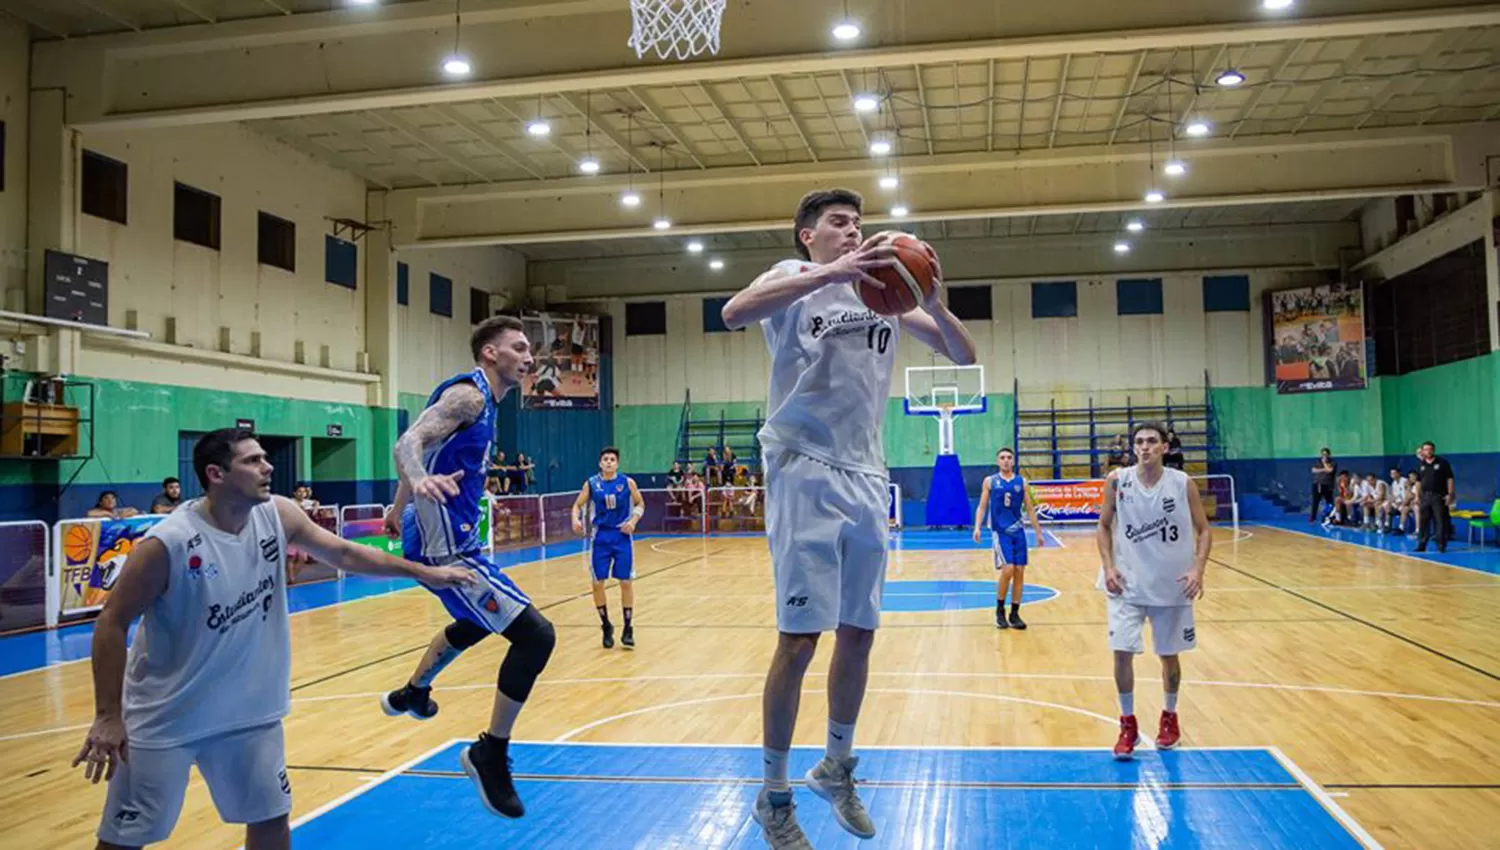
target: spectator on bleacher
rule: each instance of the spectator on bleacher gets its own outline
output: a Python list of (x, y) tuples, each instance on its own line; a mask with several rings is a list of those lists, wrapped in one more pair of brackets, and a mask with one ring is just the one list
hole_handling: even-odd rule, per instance
[(1308, 522), (1316, 521), (1319, 515), (1320, 504), (1326, 503), (1330, 505), (1334, 503), (1334, 477), (1336, 467), (1329, 448), (1325, 447), (1321, 449), (1319, 458), (1312, 467), (1312, 501)]
[(121, 519), (137, 516), (139, 512), (130, 506), (123, 507), (119, 505), (118, 495), (113, 491), (104, 491), (100, 496), (95, 506), (88, 511), (86, 516), (90, 518)]
[(674, 461), (672, 468), (666, 476), (666, 481), (668, 488), (677, 487), (681, 486), (685, 477), (681, 461)]
[(674, 461), (671, 471), (666, 476), (666, 484), (668, 492), (668, 502), (672, 505), (681, 505), (685, 500), (685, 481), (686, 477), (680, 461)]
[(724, 476), (726, 482), (732, 479), (737, 463), (736, 455), (732, 447), (725, 445), (723, 449), (722, 458), (722, 465), (725, 471)]
[(525, 493), (534, 486), (534, 474), (535, 464), (533, 460), (523, 453), (518, 453), (515, 476), (515, 485), (512, 491), (516, 493)]
[(1435, 533), (1430, 528), (1435, 525), (1439, 552), (1445, 552), (1447, 543), (1452, 533), (1450, 510), (1456, 503), (1456, 481), (1450, 464), (1446, 459), (1435, 454), (1435, 443), (1428, 441), (1422, 444), (1418, 452), (1419, 463), (1418, 467), (1419, 535), (1416, 552), (1425, 552), (1427, 543)]
[(1131, 465), (1130, 454), (1125, 435), (1121, 434), (1116, 436), (1109, 448), (1106, 473), (1116, 468), (1123, 468)]
[(1182, 443), (1173, 429), (1168, 428), (1168, 450), (1163, 459), (1163, 463), (1166, 467), (1182, 471), (1185, 464), (1185, 458), (1182, 448)]
[(711, 447), (707, 450), (707, 454), (704, 463), (704, 469), (703, 473), (707, 487), (718, 487), (723, 485), (722, 471), (716, 449)]
[(685, 482), (685, 488), (688, 493), (686, 502), (697, 511), (701, 513), (704, 508), (705, 493), (707, 485), (703, 477), (693, 470), (690, 463)]
[(154, 498), (150, 506), (150, 514), (170, 514), (181, 502), (181, 485), (179, 479), (171, 476), (162, 481), (163, 491)]
[(489, 475), (498, 477), (500, 481), (500, 494), (509, 494), (511, 485), (510, 472), (512, 468), (507, 459), (504, 451), (496, 451), (490, 463)]
[(319, 501), (314, 498), (312, 487), (305, 483), (298, 485), (294, 490), (293, 499), (301, 508), (311, 516), (314, 510), (321, 506)]
[(499, 496), (501, 493), (501, 479), (497, 476), (492, 474), (487, 476), (485, 488), (486, 493), (492, 496)]

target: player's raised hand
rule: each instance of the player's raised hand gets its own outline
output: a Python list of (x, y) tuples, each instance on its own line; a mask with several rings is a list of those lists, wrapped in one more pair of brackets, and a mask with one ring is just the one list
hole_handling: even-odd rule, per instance
[(471, 569), (464, 567), (438, 566), (440, 567), (424, 567), (413, 576), (425, 586), (436, 589), (470, 587), (478, 585), (478, 578)]
[(450, 474), (428, 475), (418, 480), (411, 486), (414, 494), (434, 500), (440, 503), (446, 503), (448, 499), (459, 495), (460, 491), (459, 481), (464, 477), (463, 469)]
[(111, 780), (119, 764), (128, 761), (128, 746), (123, 719), (119, 716), (101, 716), (94, 719), (84, 745), (70, 765), (73, 767), (86, 762), (85, 777), (95, 785), (101, 780)]
[(878, 268), (891, 267), (897, 264), (895, 246), (890, 246), (882, 235), (878, 234), (868, 238), (855, 250), (840, 257), (825, 267), (835, 274), (830, 282), (849, 283), (865, 283), (877, 288), (884, 289), (886, 285), (868, 273)]

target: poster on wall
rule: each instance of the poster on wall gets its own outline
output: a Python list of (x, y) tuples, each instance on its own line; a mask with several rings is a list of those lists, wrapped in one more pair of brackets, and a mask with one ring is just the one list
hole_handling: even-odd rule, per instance
[(1030, 496), (1039, 521), (1055, 523), (1098, 523), (1104, 498), (1105, 480), (1084, 480), (1080, 481), (1030, 481)]
[(532, 345), (536, 365), (522, 383), (523, 405), (528, 409), (598, 409), (600, 402), (599, 377), (600, 347), (600, 325), (597, 316), (546, 313), (521, 315), (526, 334)]
[(1271, 321), (1270, 345), (1278, 393), (1284, 394), (1338, 390), (1364, 389), (1367, 383), (1367, 370), (1363, 291), (1359, 285), (1339, 283), (1270, 293)]
[(60, 547), (56, 555), (60, 568), (58, 572), (61, 585), (61, 608), (64, 615), (96, 610), (102, 607), (113, 587), (126, 558), (152, 526), (164, 519), (165, 515), (152, 515), (115, 520), (84, 520), (59, 522), (57, 530)]

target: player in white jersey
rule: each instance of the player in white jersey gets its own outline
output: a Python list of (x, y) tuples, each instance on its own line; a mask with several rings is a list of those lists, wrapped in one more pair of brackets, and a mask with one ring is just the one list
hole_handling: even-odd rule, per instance
[[(247, 824), (247, 850), (289, 847), (290, 784), (286, 772), (281, 720), (289, 712), (290, 652), (285, 553), (292, 544), (333, 568), (364, 574), (411, 577), (437, 588), (471, 584), (467, 569), (421, 566), (342, 539), (315, 525), (295, 502), (270, 495), (272, 467), (256, 438), (248, 430), (224, 429), (203, 436), (193, 450), (194, 467), (206, 496), (183, 505), (154, 527), (130, 554), (95, 625), (92, 652), (96, 716), (74, 766), (83, 762), (87, 779), (110, 781), (99, 833), (99, 848), (137, 847), (167, 839), (179, 816), (192, 764), (197, 765), (225, 822)], [(139, 615), (141, 628), (126, 658), (127, 627)]]
[(1389, 498), (1389, 493), (1387, 484), (1373, 473), (1368, 473), (1364, 484), (1363, 525), (1368, 530), (1376, 530), (1379, 523), (1383, 523), (1386, 511), (1386, 504)]
[(876, 314), (859, 299), (854, 283), (883, 286), (867, 273), (895, 263), (884, 233), (861, 239), (861, 196), (846, 189), (812, 192), (802, 199), (795, 218), (794, 240), (801, 259), (780, 262), (727, 302), (721, 315), (732, 330), (760, 322), (772, 361), (766, 424), (760, 433), (767, 487), (766, 518), (775, 581), (779, 638), (763, 694), (765, 784), (752, 811), (773, 850), (804, 850), (811, 847), (796, 819), (787, 765), (804, 675), (823, 631), (837, 632), (828, 685), (829, 715), (826, 757), (805, 776), (809, 789), (830, 802), (842, 828), (865, 839), (876, 831), (854, 788), (853, 733), (868, 678), (869, 655), (877, 626), (887, 558), (888, 480), (880, 433), (901, 332), (905, 331), (958, 364), (974, 363), (976, 347), (959, 320), (946, 308), (938, 285), (918, 309), (897, 319)]
[(1165, 698), (1156, 745), (1160, 750), (1175, 747), (1181, 737), (1176, 704), (1182, 676), (1179, 654), (1197, 646), (1192, 603), (1203, 594), (1204, 575), (1213, 537), (1195, 482), (1184, 472), (1164, 467), (1163, 458), (1168, 449), (1166, 428), (1156, 422), (1137, 425), (1132, 437), (1138, 464), (1110, 472), (1096, 539), (1103, 563), (1097, 586), (1107, 593), (1109, 643), (1114, 655), (1114, 674), (1121, 708), (1120, 733), (1113, 752), (1116, 759), (1131, 760), (1140, 736), (1134, 710), (1134, 655), (1144, 652), (1143, 624), (1150, 619), (1154, 648), (1162, 663)]
[[(1384, 532), (1399, 534), (1404, 532), (1406, 516), (1411, 509), (1415, 501), (1407, 478), (1403, 476), (1398, 468), (1391, 468), (1390, 473), (1390, 482), (1388, 488), (1388, 497), (1382, 513), (1381, 524)], [(1397, 519), (1393, 526), (1391, 522), (1392, 518)]]

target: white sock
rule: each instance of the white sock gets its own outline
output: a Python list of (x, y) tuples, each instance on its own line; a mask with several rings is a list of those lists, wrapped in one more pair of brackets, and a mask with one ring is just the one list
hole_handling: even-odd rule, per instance
[(1134, 711), (1133, 692), (1129, 693), (1120, 693), (1118, 696), (1122, 716), (1134, 716)]
[(1165, 692), (1164, 703), (1165, 710), (1176, 713), (1178, 693), (1174, 692)]
[(836, 760), (840, 760), (851, 757), (855, 730), (855, 724), (842, 724), (829, 719), (826, 746), (826, 756)]
[(764, 786), (768, 791), (777, 792), (790, 792), (791, 788), (788, 777), (788, 770), (789, 750), (777, 750), (763, 747), (764, 777)]

